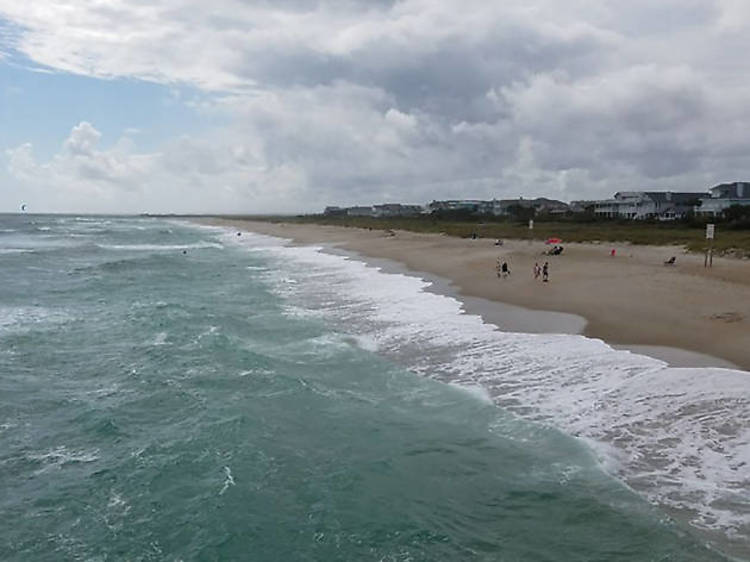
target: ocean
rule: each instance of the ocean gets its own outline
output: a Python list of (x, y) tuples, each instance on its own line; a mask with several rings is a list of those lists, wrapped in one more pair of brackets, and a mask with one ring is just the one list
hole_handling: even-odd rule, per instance
[(430, 291), (430, 282), (314, 246), (295, 246), (276, 238), (157, 218), (4, 215), (0, 225), (0, 561), (222, 560), (523, 561), (695, 561), (750, 559), (750, 380), (747, 372), (711, 368), (681, 369), (580, 336), (508, 333), (465, 311), (455, 297)]

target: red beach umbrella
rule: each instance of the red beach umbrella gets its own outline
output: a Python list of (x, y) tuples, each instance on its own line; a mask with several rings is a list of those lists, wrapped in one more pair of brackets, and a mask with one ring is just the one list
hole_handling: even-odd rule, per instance
[(562, 239), (558, 238), (548, 238), (545, 243), (548, 244), (557, 244), (562, 242)]

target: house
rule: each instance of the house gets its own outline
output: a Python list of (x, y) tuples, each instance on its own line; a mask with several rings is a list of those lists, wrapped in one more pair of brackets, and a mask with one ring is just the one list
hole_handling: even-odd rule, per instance
[(346, 214), (349, 216), (368, 216), (372, 217), (375, 213), (373, 206), (353, 206), (355, 207), (350, 207), (346, 209)]
[(686, 216), (694, 207), (701, 197), (705, 197), (707, 193), (693, 192), (649, 191), (629, 191), (616, 193), (613, 199), (593, 201), (595, 215), (610, 218), (623, 218), (635, 220), (651, 219), (672, 220)]
[(426, 206), (429, 213), (442, 212), (454, 212), (461, 211), (468, 212), (472, 214), (492, 214), (492, 202), (488, 201), (465, 199), (463, 200), (452, 200), (438, 201), (434, 200)]
[(541, 197), (534, 199), (523, 199), (525, 198), (511, 199), (493, 200), (493, 214), (497, 216), (507, 216), (513, 214), (512, 210), (520, 208), (529, 209), (534, 209), (535, 213), (541, 214), (560, 215), (567, 213), (569, 209), (568, 205), (561, 201)]
[(374, 205), (374, 211), (373, 216), (378, 217), (400, 217), (417, 216), (423, 212), (423, 208), (418, 205), (405, 205), (394, 203), (389, 204)]
[(537, 213), (541, 214), (558, 215), (564, 215), (570, 211), (569, 205), (561, 201), (540, 197), (533, 200), (532, 204)]
[(516, 208), (534, 209), (538, 213), (544, 213), (558, 215), (567, 213), (569, 209), (567, 204), (561, 201), (544, 198), (530, 199), (518, 198), (512, 199), (472, 200), (474, 199), (433, 201), (427, 205), (427, 211), (431, 213), (442, 212), (464, 212), (476, 215), (510, 216)]
[(745, 206), (750, 205), (750, 182), (734, 182), (716, 185), (710, 189), (710, 193), (700, 199), (694, 210), (697, 215), (703, 215), (714, 216), (721, 215), (725, 210), (734, 205), (738, 205)]
[(575, 213), (583, 213), (594, 209), (596, 201), (592, 200), (576, 200), (570, 202), (569, 207), (570, 212)]
[(345, 216), (347, 213), (347, 209), (336, 206), (327, 206), (325, 209), (323, 214), (327, 216)]
[(516, 199), (509, 199), (493, 200), (493, 209), (492, 213), (496, 216), (510, 216), (514, 208), (532, 208), (532, 201), (521, 198)]

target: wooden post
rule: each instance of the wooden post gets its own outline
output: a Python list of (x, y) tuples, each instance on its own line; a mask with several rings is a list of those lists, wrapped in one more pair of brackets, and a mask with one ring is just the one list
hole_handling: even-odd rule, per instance
[(713, 247), (715, 232), (715, 224), (710, 223), (706, 225), (706, 238), (709, 242), (709, 246), (706, 251), (706, 254), (704, 258), (704, 267), (712, 267), (713, 253)]

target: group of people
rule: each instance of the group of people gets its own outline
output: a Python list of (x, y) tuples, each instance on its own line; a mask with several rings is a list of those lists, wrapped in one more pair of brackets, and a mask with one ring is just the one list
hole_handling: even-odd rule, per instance
[(536, 262), (535, 262), (533, 270), (534, 279), (537, 280), (541, 275), (543, 282), (549, 282), (549, 265), (547, 261), (541, 266)]
[[(543, 282), (549, 282), (549, 263), (545, 261), (541, 267), (537, 261), (534, 265), (533, 272), (534, 279), (537, 280), (541, 277)], [(505, 278), (510, 276), (510, 269), (507, 262), (498, 257), (496, 263), (496, 272), (498, 278)]]

